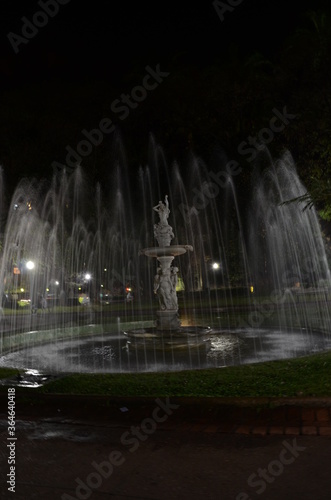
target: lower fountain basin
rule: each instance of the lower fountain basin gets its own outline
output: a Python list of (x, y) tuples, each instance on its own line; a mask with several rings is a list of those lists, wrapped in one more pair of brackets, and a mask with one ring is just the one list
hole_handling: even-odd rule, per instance
[[(95, 333), (96, 325), (89, 325), (84, 333), (90, 336), (71, 338), (69, 328), (66, 336), (42, 343), (42, 337), (48, 338), (47, 331), (39, 332), (38, 341), (34, 342), (31, 334), (26, 336), (27, 344), (18, 345), (0, 357), (0, 367), (11, 367), (23, 370), (28, 369), (37, 370), (44, 374), (75, 373), (99, 373), (146, 372), (192, 370), (207, 368), (215, 368), (299, 357), (331, 349), (331, 334), (303, 329), (267, 328), (217, 328), (213, 329), (203, 328), (197, 332), (196, 328), (188, 329), (184, 335), (180, 331), (170, 337), (169, 344), (165, 344), (164, 349), (154, 348), (160, 341), (154, 328), (132, 328), (130, 337), (121, 333), (122, 328), (116, 331), (106, 330), (101, 334)], [(201, 344), (191, 346), (196, 337)], [(163, 342), (169, 342), (166, 337)], [(13, 334), (12, 341), (16, 338)], [(138, 348), (134, 347), (134, 342)]]

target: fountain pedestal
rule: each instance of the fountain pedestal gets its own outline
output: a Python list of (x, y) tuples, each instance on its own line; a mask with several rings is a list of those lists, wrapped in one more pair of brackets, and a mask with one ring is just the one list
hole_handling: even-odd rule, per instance
[(170, 245), (166, 247), (152, 247), (141, 250), (139, 254), (156, 258), (159, 264), (154, 280), (154, 292), (159, 298), (160, 309), (156, 313), (157, 318), (156, 322), (157, 330), (164, 330), (169, 331), (178, 329), (181, 325), (178, 312), (178, 302), (176, 290), (177, 282), (177, 276), (178, 268), (171, 265), (174, 258), (179, 255), (185, 254), (188, 250), (193, 252), (193, 247), (189, 245)]
[(173, 331), (178, 330), (178, 329), (181, 325), (181, 323), (179, 317), (178, 311), (167, 311), (158, 310), (156, 313), (157, 320), (156, 321), (156, 326), (157, 330), (162, 331)]

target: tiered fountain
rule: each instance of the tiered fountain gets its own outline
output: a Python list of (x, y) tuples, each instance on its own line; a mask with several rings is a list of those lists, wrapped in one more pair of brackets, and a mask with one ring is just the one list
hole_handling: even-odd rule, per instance
[(172, 265), (173, 260), (177, 256), (185, 254), (188, 251), (193, 251), (192, 245), (171, 245), (171, 242), (174, 237), (173, 229), (168, 222), (170, 212), (168, 198), (166, 194), (164, 202), (160, 201), (153, 209), (158, 213), (160, 219), (158, 223), (154, 225), (154, 234), (159, 246), (147, 248), (140, 250), (140, 255), (156, 258), (159, 264), (154, 280), (154, 293), (158, 296), (159, 302), (159, 309), (156, 313), (156, 328), (141, 329), (124, 332), (129, 338), (129, 346), (137, 347), (142, 346), (146, 347), (146, 340), (150, 342), (154, 349), (159, 348), (164, 349), (166, 345), (170, 348), (176, 347), (179, 348), (205, 345), (209, 338), (207, 334), (211, 333), (210, 328), (198, 327), (182, 327), (179, 317), (177, 291), (176, 293), (178, 267)]

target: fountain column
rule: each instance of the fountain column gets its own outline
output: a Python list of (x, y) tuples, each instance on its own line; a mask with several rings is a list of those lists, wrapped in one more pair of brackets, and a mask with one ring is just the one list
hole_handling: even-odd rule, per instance
[(171, 265), (173, 260), (177, 256), (186, 253), (188, 250), (193, 251), (193, 247), (189, 245), (171, 245), (171, 241), (174, 237), (173, 229), (168, 223), (168, 218), (170, 213), (168, 199), (166, 194), (164, 204), (161, 200), (153, 209), (159, 214), (160, 221), (154, 225), (154, 235), (159, 245), (158, 247), (147, 248), (140, 251), (140, 254), (156, 258), (159, 264), (154, 280), (154, 293), (158, 296), (160, 308), (156, 313), (157, 319), (157, 330), (162, 331), (177, 330), (181, 325), (178, 312), (178, 302), (176, 290), (178, 268)]

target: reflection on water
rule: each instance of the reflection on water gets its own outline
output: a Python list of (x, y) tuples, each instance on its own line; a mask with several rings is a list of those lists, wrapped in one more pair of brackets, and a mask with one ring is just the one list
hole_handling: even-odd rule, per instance
[(0, 379), (0, 385), (8, 385), (8, 380), (10, 380), (10, 386), (16, 386), (32, 388), (37, 388), (43, 386), (46, 382), (50, 381), (52, 377), (49, 375), (43, 375), (40, 371), (33, 369), (27, 369), (23, 374), (19, 374), (9, 379)]
[(73, 372), (112, 372), (163, 371), (220, 367), (297, 357), (325, 350), (331, 349), (331, 336), (318, 332), (310, 332), (303, 330), (292, 331), (259, 329), (234, 329), (221, 331), (211, 335), (210, 340), (198, 348), (191, 347), (175, 349), (170, 346), (163, 350), (155, 349), (150, 342), (142, 343), (139, 349), (128, 346), (126, 338), (116, 335), (102, 335), (84, 338), (62, 340), (57, 342), (27, 347), (0, 357), (0, 366), (14, 367), (20, 369), (29, 369), (38, 370), (44, 373)]

